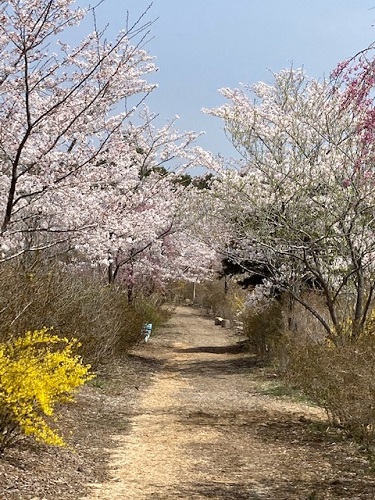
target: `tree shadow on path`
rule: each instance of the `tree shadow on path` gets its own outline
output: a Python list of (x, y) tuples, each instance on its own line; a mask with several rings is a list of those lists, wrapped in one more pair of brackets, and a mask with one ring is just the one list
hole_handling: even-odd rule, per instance
[(245, 342), (240, 342), (231, 345), (217, 346), (203, 346), (188, 348), (182, 348), (174, 349), (175, 352), (180, 353), (192, 354), (199, 353), (225, 354), (235, 354), (246, 353), (250, 356), (248, 352), (248, 348)]

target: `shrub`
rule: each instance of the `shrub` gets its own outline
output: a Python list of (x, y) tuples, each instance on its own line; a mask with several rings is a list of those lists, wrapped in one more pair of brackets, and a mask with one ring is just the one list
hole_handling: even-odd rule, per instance
[(256, 354), (263, 358), (270, 357), (273, 353), (282, 336), (284, 327), (283, 321), (282, 310), (280, 305), (276, 300), (266, 301), (263, 305), (253, 309), (249, 309), (245, 310), (242, 316), (243, 322), (243, 330)]
[(162, 325), (172, 317), (173, 308), (168, 307), (164, 305), (162, 308), (158, 303), (157, 300), (153, 300), (153, 297), (143, 298), (136, 299), (134, 306), (135, 310), (141, 314), (143, 323), (147, 322), (153, 324), (153, 329), (157, 329), (158, 327)]
[(305, 345), (290, 341), (288, 348), (288, 361), (284, 375), (289, 384), (301, 390), (310, 399), (324, 408), (332, 424), (339, 425), (350, 435), (363, 445), (368, 451), (373, 452), (375, 444), (375, 340), (372, 336), (361, 339), (354, 344), (348, 344), (336, 347), (331, 343), (322, 343)]
[[(228, 277), (226, 282), (221, 279), (214, 279), (195, 284), (195, 298), (194, 303), (210, 314), (232, 320), (237, 319), (240, 312), (242, 311), (246, 295), (246, 292), (233, 280)], [(180, 287), (179, 294), (187, 299), (191, 299), (193, 295), (192, 290), (193, 284), (185, 284), (185, 287)]]
[(24, 335), (0, 345), (0, 452), (13, 443), (21, 435), (29, 435), (39, 441), (52, 445), (63, 445), (64, 441), (50, 426), (49, 422), (54, 413), (56, 404), (73, 400), (73, 391), (94, 376), (89, 373), (90, 366), (83, 364), (80, 356), (75, 352), (79, 344), (76, 339), (70, 340), (52, 334), (47, 328), (34, 331), (29, 331)]
[(143, 322), (153, 322), (156, 326), (162, 319), (158, 303), (149, 299), (135, 299), (133, 304), (129, 305), (126, 290), (113, 283), (110, 287), (102, 277), (89, 270), (78, 271), (62, 265), (58, 261), (36, 260), (27, 263), (23, 260), (15, 261), (0, 266), (0, 309), (1, 313), (0, 332), (0, 341), (7, 341), (10, 337), (28, 329), (37, 330), (44, 326), (53, 327), (63, 336), (75, 336), (82, 344), (81, 352), (85, 361), (91, 364), (94, 368), (125, 352), (140, 340), (140, 334)]

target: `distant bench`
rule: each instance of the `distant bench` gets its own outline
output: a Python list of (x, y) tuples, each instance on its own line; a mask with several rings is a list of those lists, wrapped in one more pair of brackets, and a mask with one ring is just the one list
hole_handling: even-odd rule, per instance
[[(216, 325), (222, 326), (224, 328), (231, 328), (231, 321), (228, 319), (223, 318), (219, 316), (216, 316), (214, 320)], [(235, 320), (234, 322), (233, 320), (233, 325), (238, 333), (242, 333), (243, 331), (243, 322)]]

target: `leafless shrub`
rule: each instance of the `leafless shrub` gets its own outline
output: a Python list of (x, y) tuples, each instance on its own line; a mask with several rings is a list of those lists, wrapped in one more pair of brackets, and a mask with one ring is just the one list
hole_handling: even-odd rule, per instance
[(127, 294), (119, 287), (107, 285), (105, 281), (89, 272), (80, 272), (74, 273), (64, 268), (58, 263), (46, 263), (36, 259), (32, 263), (21, 260), (0, 265), (0, 310), (1, 314), (0, 331), (0, 342), (29, 330), (39, 329), (45, 326), (54, 328), (56, 332), (64, 336), (78, 338), (82, 344), (81, 352), (86, 361), (95, 366), (127, 350), (141, 339), (140, 334), (144, 322), (153, 322), (158, 325), (164, 320), (163, 316), (153, 302), (140, 299), (129, 305), (127, 299)]
[(220, 316), (224, 318), (232, 320), (237, 318), (242, 309), (243, 304), (247, 293), (233, 281), (229, 279), (225, 282), (219, 279), (213, 279), (194, 284), (192, 283), (179, 284), (178, 293), (180, 303), (190, 301), (204, 310), (209, 314), (213, 316)]
[(297, 342), (291, 337), (286, 345), (288, 361), (284, 375), (289, 384), (303, 391), (306, 396), (324, 408), (332, 424), (341, 426), (347, 433), (358, 441), (372, 454), (375, 450), (375, 339), (372, 335), (362, 338), (354, 343), (337, 347), (330, 343), (325, 342), (317, 343), (305, 343)]
[(262, 358), (269, 358), (273, 355), (283, 333), (284, 327), (284, 322), (282, 312), (282, 307), (280, 303), (274, 300), (265, 304), (257, 309), (246, 309), (242, 316), (243, 322), (244, 334), (248, 337), (251, 347), (258, 356)]

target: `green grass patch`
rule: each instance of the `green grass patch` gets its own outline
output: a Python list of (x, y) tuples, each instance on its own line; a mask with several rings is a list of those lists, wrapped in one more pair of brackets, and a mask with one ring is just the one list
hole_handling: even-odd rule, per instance
[(310, 406), (317, 406), (314, 402), (309, 399), (299, 390), (289, 386), (283, 384), (278, 382), (268, 382), (261, 387), (258, 392), (263, 395), (292, 400), (292, 401), (309, 405)]

